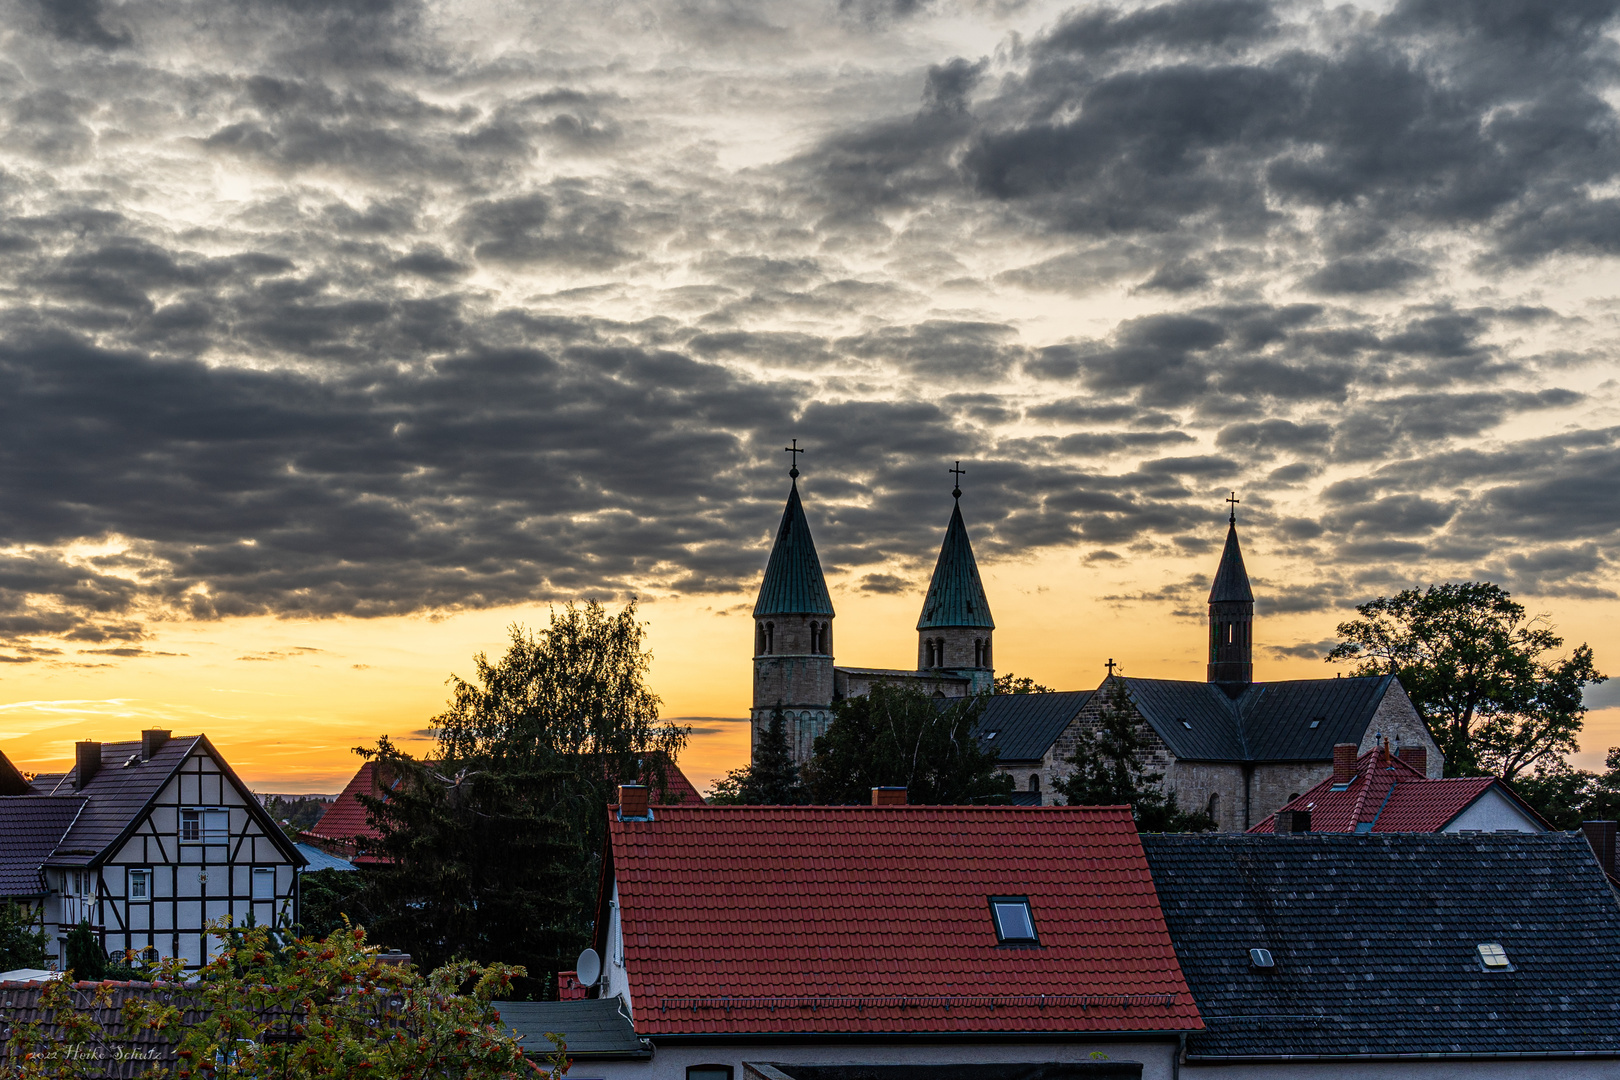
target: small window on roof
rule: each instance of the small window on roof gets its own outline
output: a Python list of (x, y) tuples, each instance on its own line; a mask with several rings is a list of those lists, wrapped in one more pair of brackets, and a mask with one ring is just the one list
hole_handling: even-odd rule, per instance
[(1192, 724), (1183, 718), (1180, 722), (1182, 726), (1188, 730), (1192, 730)]
[(1310, 729), (1314, 729), (1318, 728), (1321, 722), (1321, 718), (1315, 718), (1310, 721), (1309, 726)]
[(986, 742), (993, 741), (1000, 732), (997, 730), (992, 730), (984, 733), (984, 739)]
[(1249, 950), (1251, 964), (1254, 968), (1266, 970), (1274, 969), (1276, 965), (1273, 955), (1268, 949), (1260, 948), (1253, 948)]
[(1039, 944), (1028, 897), (1023, 896), (996, 896), (989, 898), (993, 921), (999, 944)]
[(1514, 969), (1502, 945), (1498, 943), (1482, 943), (1477, 946), (1479, 958), (1482, 965), (1486, 970), (1497, 971), (1508, 971)]

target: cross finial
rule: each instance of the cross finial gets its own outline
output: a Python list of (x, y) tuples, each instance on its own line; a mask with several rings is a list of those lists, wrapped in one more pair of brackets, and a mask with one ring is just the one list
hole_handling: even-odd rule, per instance
[(1113, 658), (1110, 657), (1106, 662), (1106, 667), (1108, 671), (1108, 676), (1113, 677), (1115, 667), (1118, 666)]
[(1234, 490), (1226, 500), (1230, 505), (1229, 523), (1235, 525), (1235, 510), (1236, 506), (1240, 501), (1236, 496)]
[(794, 463), (790, 469), (790, 477), (796, 479), (800, 474), (796, 466), (797, 462), (797, 455), (804, 453), (806, 449), (797, 447), (796, 437), (789, 448), (784, 448), (784, 452), (788, 452), (793, 455), (792, 462)]
[(959, 477), (965, 474), (966, 470), (960, 470), (960, 460), (957, 460), (952, 470), (948, 470), (957, 478), (953, 488), (953, 498), (959, 499), (962, 493), (959, 484)]

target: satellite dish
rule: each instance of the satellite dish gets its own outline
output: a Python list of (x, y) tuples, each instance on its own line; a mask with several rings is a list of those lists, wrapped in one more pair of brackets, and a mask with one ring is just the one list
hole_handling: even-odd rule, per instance
[(579, 956), (576, 963), (576, 975), (581, 985), (587, 987), (595, 985), (600, 977), (602, 968), (600, 957), (594, 949), (587, 948)]

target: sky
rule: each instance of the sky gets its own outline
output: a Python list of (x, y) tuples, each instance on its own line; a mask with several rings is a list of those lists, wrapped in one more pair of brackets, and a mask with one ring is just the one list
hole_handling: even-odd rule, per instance
[[(1138, 676), (1202, 678), (1202, 609), (1233, 490), (1258, 601), (1258, 678), (1322, 676), (1336, 625), (1367, 599), (1438, 580), (1495, 580), (1614, 670), (1620, 463), (1615, 347), (1620, 239), (1620, 0), (1418, 0), (1358, 5), (1232, 0), (1108, 4), (1006, 0), (851, 0), (507, 3), (502, 0), (0, 0), (0, 749), (25, 769), (61, 765), (76, 738), (132, 738), (142, 726), (206, 732), (260, 791), (336, 791), (378, 734), (422, 750), (451, 675), (569, 600), (638, 601), (665, 715), (694, 727), (685, 767), (701, 784), (746, 760), (752, 602), (787, 489), (787, 443), (799, 440), (806, 508), (833, 592), (840, 663), (914, 666), (915, 618), (950, 510), (952, 462), (997, 623), (997, 665), (1063, 689), (1096, 686), (1110, 657)], [(1578, 764), (1594, 766), (1620, 737), (1620, 683), (1597, 689)]]

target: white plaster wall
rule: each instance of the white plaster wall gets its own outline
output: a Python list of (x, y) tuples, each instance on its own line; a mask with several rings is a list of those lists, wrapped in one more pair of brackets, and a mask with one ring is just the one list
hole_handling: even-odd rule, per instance
[(684, 1080), (686, 1067), (707, 1064), (732, 1066), (735, 1080), (742, 1080), (744, 1062), (815, 1064), (961, 1064), (1007, 1062), (1090, 1062), (1092, 1053), (1106, 1054), (1109, 1061), (1141, 1062), (1143, 1080), (1172, 1080), (1180, 1041), (1170, 1040), (1158, 1043), (1090, 1041), (1070, 1043), (944, 1044), (709, 1045), (657, 1044), (651, 1060), (607, 1062), (575, 1061), (567, 1080)]
[[(1444, 827), (1441, 831), (1449, 833), (1467, 830), (1489, 831), (1510, 830), (1525, 832), (1542, 832), (1542, 828), (1523, 812), (1505, 795), (1493, 787)], [(1616, 1075), (1620, 1075), (1619, 1065)]]
[(1219, 1065), (1189, 1062), (1181, 1067), (1182, 1080), (1522, 1080), (1611, 1080), (1620, 1075), (1620, 1059), (1582, 1059), (1548, 1060), (1526, 1059), (1463, 1061), (1430, 1059), (1420, 1061), (1356, 1062), (1307, 1062)]

